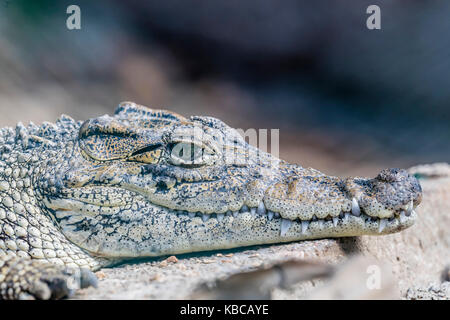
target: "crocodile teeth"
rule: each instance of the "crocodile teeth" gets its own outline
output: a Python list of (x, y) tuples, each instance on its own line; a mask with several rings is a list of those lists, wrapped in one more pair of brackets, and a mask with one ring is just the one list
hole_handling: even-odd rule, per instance
[(313, 221), (317, 221), (319, 219), (314, 215), (313, 215), (311, 220)]
[(381, 233), (384, 229), (386, 227), (387, 221), (386, 219), (380, 219), (379, 227), (378, 232)]
[(404, 223), (406, 219), (406, 216), (404, 211), (401, 211), (400, 216), (400, 223)]
[(261, 215), (265, 215), (266, 211), (266, 209), (263, 202), (261, 201), (258, 206), (257, 211), (258, 214)]
[(224, 214), (227, 216), (232, 216), (232, 212), (233, 211), (229, 210)]
[(189, 212), (188, 215), (190, 218), (194, 218), (196, 214), (193, 212)]
[(222, 213), (218, 213), (217, 215), (217, 219), (220, 223), (224, 218), (224, 214)]
[(336, 227), (338, 223), (338, 217), (334, 217), (332, 218), (334, 227)]
[(303, 234), (306, 233), (307, 230), (309, 225), (309, 222), (305, 221), (303, 221), (301, 222), (302, 228), (302, 232)]
[(234, 211), (232, 214), (235, 219), (238, 215), (240, 213), (238, 211)]
[(292, 225), (292, 221), (287, 219), (281, 219), (281, 230), (280, 235), (283, 236), (285, 235), (291, 226)]
[(256, 215), (256, 208), (251, 208), (250, 211), (251, 215)]
[(274, 217), (276, 218), (280, 218), (280, 214), (276, 212), (275, 214), (274, 212)]
[(352, 200), (352, 204), (351, 211), (354, 216), (360, 216), (361, 213), (360, 208), (358, 202), (354, 197)]
[(319, 220), (318, 222), (319, 224), (319, 226), (322, 230), (324, 223), (324, 221), (323, 220)]
[(344, 220), (345, 224), (347, 222), (349, 217), (349, 213), (345, 213), (344, 216), (343, 222)]
[(268, 214), (268, 219), (271, 220), (272, 220), (274, 216), (274, 212), (270, 211), (268, 211), (267, 216)]
[(249, 212), (249, 209), (245, 204), (240, 210), (241, 213), (248, 212)]
[(411, 212), (412, 214), (413, 208), (413, 200), (411, 200), (407, 208), (405, 214), (407, 215), (405, 216), (410, 216)]
[(210, 216), (207, 214), (203, 214), (202, 217), (203, 222), (207, 222), (205, 221), (209, 220)]

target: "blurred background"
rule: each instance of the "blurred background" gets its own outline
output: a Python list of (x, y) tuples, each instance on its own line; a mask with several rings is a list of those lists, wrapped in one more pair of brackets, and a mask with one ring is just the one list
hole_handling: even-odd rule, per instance
[[(208, 1), (190, 0), (140, 1), (32, 1), (0, 0), (0, 126), (13, 126), (18, 123), (54, 121), (62, 112), (80, 120), (113, 112), (119, 102), (127, 100), (155, 108), (166, 108), (186, 116), (207, 115), (219, 118), (232, 127), (245, 129), (254, 128), (280, 129), (280, 154), (283, 159), (335, 175), (374, 175), (383, 167), (408, 167), (416, 164), (450, 161), (450, 2), (415, 0), (370, 1), (246, 0)], [(366, 9), (371, 3), (381, 6), (381, 30), (367, 30), (366, 25)], [(75, 4), (81, 8), (81, 30), (67, 30), (67, 6)]]

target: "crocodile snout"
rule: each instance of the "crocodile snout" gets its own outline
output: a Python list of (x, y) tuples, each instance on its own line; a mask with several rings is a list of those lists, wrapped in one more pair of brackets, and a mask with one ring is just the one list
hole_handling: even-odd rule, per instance
[(377, 200), (389, 208), (398, 209), (412, 201), (414, 206), (419, 205), (422, 199), (422, 190), (419, 181), (405, 170), (396, 168), (382, 170), (372, 181), (376, 194)]
[(409, 174), (406, 170), (394, 168), (382, 170), (374, 179), (350, 178), (345, 180), (345, 189), (349, 196), (355, 198), (363, 211), (370, 216), (381, 218), (390, 218), (403, 212), (408, 216), (414, 208), (419, 205), (422, 199), (422, 190), (419, 181), (413, 176)]

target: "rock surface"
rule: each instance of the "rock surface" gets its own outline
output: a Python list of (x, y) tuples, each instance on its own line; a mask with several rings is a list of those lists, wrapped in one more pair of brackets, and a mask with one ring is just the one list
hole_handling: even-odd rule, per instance
[[(382, 267), (387, 266), (391, 273), (385, 276), (393, 279), (398, 290), (398, 297), (409, 299), (450, 299), (449, 281), (444, 274), (450, 264), (450, 166), (446, 164), (438, 164), (432, 171), (430, 165), (414, 167), (410, 171), (419, 177), (423, 190), (423, 202), (417, 209), (419, 217), (417, 222), (410, 228), (399, 233), (385, 236), (365, 236), (354, 238), (330, 239), (228, 250), (220, 252), (210, 252), (166, 257), (104, 269), (98, 272), (99, 284), (98, 289), (91, 288), (80, 290), (74, 299), (187, 299), (200, 284), (218, 279), (223, 279), (232, 274), (269, 266), (275, 263), (295, 259), (304, 259), (333, 264), (346, 261), (350, 256), (359, 255), (379, 262)], [(312, 290), (321, 285), (321, 281), (311, 281), (307, 284), (295, 285), (286, 289), (277, 289), (272, 292), (272, 299), (302, 299)], [(363, 268), (360, 273), (368, 273)]]

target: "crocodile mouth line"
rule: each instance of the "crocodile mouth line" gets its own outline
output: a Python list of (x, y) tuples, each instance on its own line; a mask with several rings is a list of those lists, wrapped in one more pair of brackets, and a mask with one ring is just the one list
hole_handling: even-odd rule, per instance
[(387, 218), (383, 218), (371, 216), (353, 208), (352, 212), (342, 212), (337, 216), (330, 216), (320, 219), (313, 215), (311, 219), (302, 219), (298, 218), (293, 220), (284, 218), (277, 212), (267, 210), (261, 201), (258, 207), (249, 207), (245, 205), (238, 211), (231, 212), (230, 210), (225, 213), (218, 213), (206, 214), (199, 212), (191, 212), (179, 210), (172, 210), (171, 212), (176, 214), (179, 218), (198, 218), (205, 222), (211, 219), (215, 219), (220, 223), (227, 217), (231, 217), (236, 218), (245, 214), (249, 214), (255, 218), (260, 217), (266, 218), (268, 222), (274, 220), (280, 222), (280, 235), (284, 236), (293, 223), (301, 224), (301, 230), (302, 234), (306, 234), (309, 228), (313, 224), (317, 224), (319, 230), (332, 225), (335, 228), (346, 224), (351, 219), (357, 219), (372, 230), (375, 225), (378, 227), (378, 233), (382, 233), (388, 226), (400, 226), (411, 223), (417, 216), (411, 204), (404, 210), (395, 211), (391, 217)]
[(279, 213), (270, 212), (263, 214), (252, 213), (251, 210), (235, 214), (228, 212), (225, 214), (208, 214), (194, 213), (183, 211), (176, 211), (177, 216), (182, 219), (200, 219), (205, 223), (211, 220), (221, 222), (228, 218), (238, 218), (247, 215), (251, 215), (255, 219), (261, 218), (266, 219), (268, 223), (272, 221), (279, 224), (280, 228), (280, 236), (285, 236), (289, 230), (294, 224), (298, 224), (301, 228), (301, 234), (306, 236), (310, 235), (310, 230), (320, 231), (333, 228), (344, 228), (350, 222), (356, 223), (361, 226), (363, 230), (370, 230), (374, 233), (382, 233), (386, 230), (392, 230), (398, 228), (404, 228), (413, 223), (417, 216), (416, 212), (412, 211), (408, 216), (403, 212), (390, 218), (384, 218), (372, 217), (362, 213), (358, 216), (351, 215), (351, 213), (342, 213), (336, 217), (328, 217), (324, 219), (315, 218), (308, 220), (297, 219), (293, 220), (282, 218)]
[[(283, 217), (282, 214), (266, 209), (263, 201), (260, 201), (258, 207), (250, 207), (244, 204), (238, 211), (233, 211), (229, 210), (223, 213), (213, 213), (191, 212), (183, 210), (178, 210), (156, 204), (147, 199), (145, 202), (150, 206), (155, 208), (159, 211), (164, 213), (173, 215), (182, 220), (190, 219), (205, 224), (210, 220), (217, 223), (228, 222), (224, 219), (235, 219), (246, 216), (255, 219), (261, 218), (266, 220), (267, 223), (275, 222), (279, 223), (280, 236), (285, 236), (292, 226), (296, 224), (300, 227), (302, 235), (308, 235), (311, 229), (318, 231), (335, 228), (344, 228), (349, 222), (356, 223), (365, 230), (370, 230), (376, 233), (382, 233), (386, 230), (391, 230), (397, 228), (402, 228), (412, 224), (417, 216), (412, 201), (400, 210), (393, 211), (392, 216), (385, 218), (371, 216), (365, 213), (359, 206), (357, 201), (353, 197), (351, 210), (348, 212), (342, 212), (336, 216), (329, 215), (324, 218), (318, 218), (314, 215), (309, 219), (303, 219), (297, 218), (293, 220)], [(54, 212), (57, 219), (62, 219), (68, 216), (72, 213), (76, 213), (85, 215), (110, 214), (118, 213), (123, 210), (132, 209), (132, 205), (120, 203), (110, 203), (106, 204), (90, 199), (80, 198), (47, 197), (45, 202), (46, 206)], [(110, 189), (131, 192), (133, 196), (146, 197), (135, 191), (115, 187)], [(91, 190), (96, 188), (88, 188)]]

